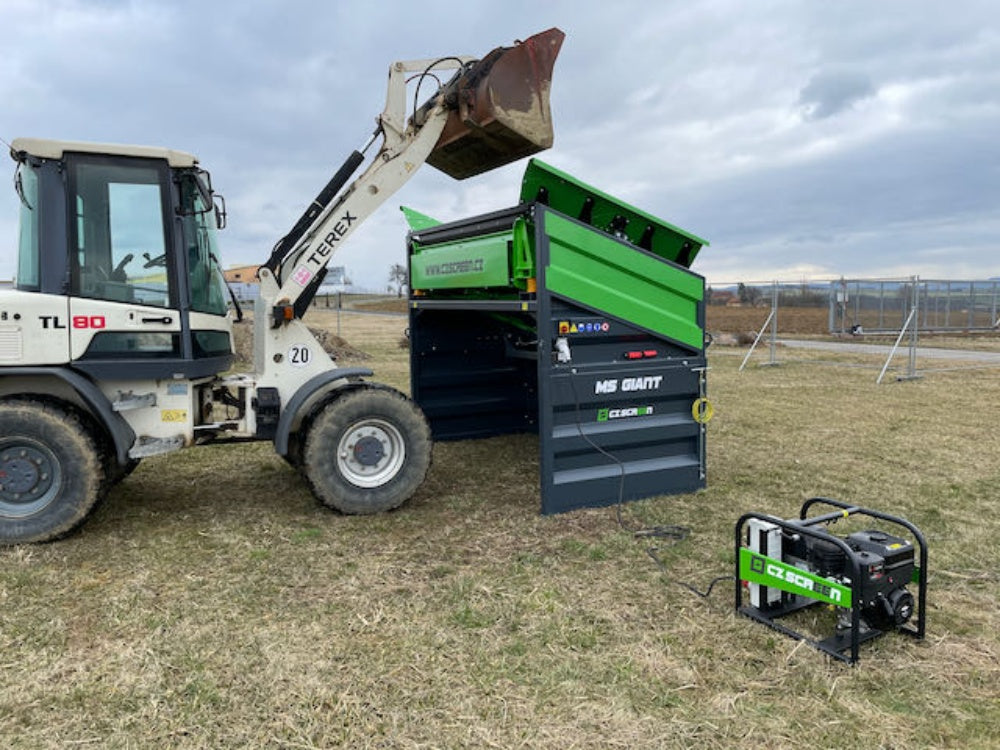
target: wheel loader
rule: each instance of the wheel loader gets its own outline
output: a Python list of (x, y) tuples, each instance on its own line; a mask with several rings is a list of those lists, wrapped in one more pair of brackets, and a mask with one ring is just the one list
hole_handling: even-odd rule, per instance
[(215, 236), (225, 223), (225, 204), (194, 155), (172, 149), (20, 138), (11, 143), (20, 216), (15, 288), (0, 294), (0, 545), (53, 540), (77, 528), (111, 487), (128, 475), (143, 458), (198, 445), (265, 440), (302, 474), (322, 504), (348, 514), (384, 512), (405, 502), (422, 483), (431, 460), (431, 434), (422, 411), (402, 393), (369, 380), (371, 369), (337, 366), (302, 322), (334, 256), (354, 231), (425, 162), (460, 180), (549, 148), (553, 139), (549, 97), (552, 70), (564, 36), (559, 29), (551, 29), (477, 59), (456, 56), (391, 64), (386, 104), (366, 145), (352, 153), (259, 268), (260, 294), (254, 305), (253, 372), (233, 373), (233, 317), (241, 314), (225, 285)]

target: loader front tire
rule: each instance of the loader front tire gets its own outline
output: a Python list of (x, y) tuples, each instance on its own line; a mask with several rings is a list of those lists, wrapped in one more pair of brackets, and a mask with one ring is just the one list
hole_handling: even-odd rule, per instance
[(323, 504), (347, 514), (372, 514), (396, 508), (408, 499), (422, 483), (430, 464), (431, 454), (431, 434), (426, 420), (416, 405), (402, 394), (389, 388), (371, 386), (346, 393), (326, 405), (311, 423), (304, 445), (302, 469), (315, 494)]
[(98, 446), (75, 413), (52, 404), (26, 399), (0, 401), (0, 544), (5, 545), (52, 540), (66, 534), (83, 522), (100, 497), (104, 479)]

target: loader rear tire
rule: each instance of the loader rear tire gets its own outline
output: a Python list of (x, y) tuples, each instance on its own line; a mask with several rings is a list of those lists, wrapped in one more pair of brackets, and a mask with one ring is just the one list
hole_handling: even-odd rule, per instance
[(0, 401), (0, 544), (5, 545), (52, 540), (69, 533), (85, 519), (100, 497), (104, 479), (99, 450), (93, 438), (75, 413), (53, 404), (27, 399)]
[(418, 407), (401, 393), (385, 387), (370, 386), (347, 393), (326, 405), (311, 423), (304, 445), (302, 469), (315, 494), (323, 504), (347, 514), (372, 514), (396, 508), (412, 496), (423, 481), (431, 461), (431, 433), (426, 420)]

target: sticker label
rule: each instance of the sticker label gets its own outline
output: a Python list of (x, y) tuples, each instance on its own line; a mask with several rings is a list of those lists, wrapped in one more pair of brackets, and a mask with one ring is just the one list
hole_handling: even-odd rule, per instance
[(650, 376), (630, 377), (619, 379), (607, 379), (595, 381), (594, 394), (600, 394), (623, 392), (633, 392), (659, 389), (663, 380), (663, 375)]
[(300, 344), (295, 344), (290, 347), (288, 351), (288, 362), (295, 367), (303, 367), (309, 364), (312, 358), (311, 352), (308, 346)]
[(304, 266), (299, 266), (293, 274), (292, 279), (299, 285), (305, 287), (309, 282), (313, 275), (311, 271)]
[(641, 407), (605, 408), (598, 409), (597, 422), (605, 422), (610, 420), (648, 416), (653, 414), (654, 410), (653, 406), (645, 406)]
[(425, 267), (425, 274), (428, 276), (436, 276), (475, 273), (483, 272), (485, 269), (485, 258), (471, 258), (463, 260), (437, 264), (430, 264)]
[(106, 318), (102, 315), (94, 315), (90, 316), (84, 315), (74, 315), (71, 319), (73, 329), (102, 329), (106, 328)]
[(851, 589), (828, 579), (808, 572), (775, 559), (752, 552), (749, 548), (742, 547), (740, 551), (739, 575), (742, 580), (789, 592), (798, 595), (843, 607), (851, 607), (852, 593)]
[(557, 328), (559, 335), (576, 334), (593, 334), (608, 333), (610, 330), (610, 323), (604, 320), (588, 321), (564, 321), (557, 322)]
[(187, 422), (187, 410), (183, 409), (161, 409), (161, 421), (174, 423), (179, 422)]

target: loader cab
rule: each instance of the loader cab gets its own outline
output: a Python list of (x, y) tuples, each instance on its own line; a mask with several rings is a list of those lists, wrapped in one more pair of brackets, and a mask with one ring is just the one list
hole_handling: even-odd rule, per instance
[(11, 152), (19, 163), (15, 182), (22, 202), (16, 289), (67, 298), (68, 310), (60, 325), (65, 327), (71, 365), (97, 378), (193, 378), (226, 371), (233, 360), (227, 292), (215, 244), (216, 227), (221, 224), (208, 177), (192, 155), (164, 149), (18, 139)]

